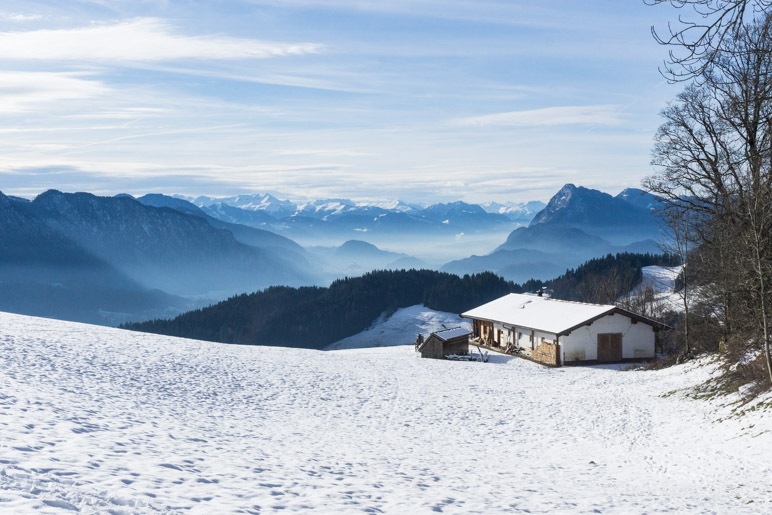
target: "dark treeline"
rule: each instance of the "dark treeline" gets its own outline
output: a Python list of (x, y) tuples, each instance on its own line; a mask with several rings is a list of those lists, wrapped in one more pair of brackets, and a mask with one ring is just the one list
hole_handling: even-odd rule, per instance
[(391, 314), (400, 308), (421, 304), (433, 310), (460, 313), (509, 293), (533, 292), (542, 287), (553, 288), (559, 298), (612, 303), (617, 297), (603, 297), (587, 283), (609, 284), (601, 291), (624, 293), (634, 286), (633, 280), (640, 280), (640, 267), (655, 264), (671, 264), (671, 257), (634, 254), (616, 254), (593, 260), (553, 281), (532, 281), (519, 285), (488, 272), (460, 277), (447, 273), (425, 270), (375, 271), (359, 277), (336, 280), (328, 288), (314, 287), (272, 287), (256, 293), (239, 295), (214, 305), (186, 313), (170, 320), (157, 320), (120, 326), (127, 329), (227, 343), (270, 345), (293, 347), (319, 348), (367, 329), (379, 316)]
[(546, 282), (545, 286), (551, 289), (555, 298), (603, 304), (613, 304), (629, 292), (642, 281), (642, 267), (651, 266), (676, 266), (680, 264), (680, 258), (670, 254), (658, 254), (618, 253), (615, 255), (609, 254), (604, 257), (591, 259), (577, 268), (569, 270), (564, 274), (555, 279)]
[(398, 309), (422, 303), (432, 309), (458, 313), (516, 290), (520, 287), (491, 273), (483, 273), (461, 278), (450, 274), (426, 270), (372, 271), (360, 277), (336, 280), (328, 288), (314, 287), (272, 287), (256, 293), (239, 295), (209, 307), (189, 312), (170, 320), (156, 320), (140, 323), (126, 324), (120, 327), (134, 330), (227, 343), (271, 345), (291, 347), (320, 348), (366, 329), (382, 314), (390, 315)]

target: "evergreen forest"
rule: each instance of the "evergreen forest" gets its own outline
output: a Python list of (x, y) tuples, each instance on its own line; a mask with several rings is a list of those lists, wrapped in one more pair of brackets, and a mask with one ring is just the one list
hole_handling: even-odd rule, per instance
[(336, 280), (328, 287), (294, 287), (276, 286), (255, 293), (238, 295), (208, 307), (188, 312), (171, 319), (161, 319), (121, 325), (126, 329), (226, 343), (296, 347), (320, 349), (339, 340), (367, 329), (379, 317), (392, 315), (397, 309), (420, 304), (438, 311), (461, 313), (509, 293), (534, 292), (541, 288), (552, 289), (557, 298), (594, 302), (610, 303), (639, 283), (641, 266), (675, 264), (673, 256), (623, 253), (592, 260), (552, 281), (529, 281), (521, 286), (489, 272), (462, 276), (428, 270), (373, 271), (362, 276)]

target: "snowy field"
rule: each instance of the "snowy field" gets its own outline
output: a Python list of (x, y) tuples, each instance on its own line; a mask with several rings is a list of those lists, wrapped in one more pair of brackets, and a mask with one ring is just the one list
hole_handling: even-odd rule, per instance
[(416, 359), (410, 346), (328, 352), (220, 345), (0, 313), (0, 513), (307, 513), (490, 513), (513, 512), (568, 513), (772, 513), (772, 413), (758, 410), (737, 418), (716, 402), (689, 399), (683, 390), (711, 376), (712, 365), (695, 363), (657, 372), (622, 372), (608, 368), (546, 368), (523, 360), (495, 355), (490, 364)]

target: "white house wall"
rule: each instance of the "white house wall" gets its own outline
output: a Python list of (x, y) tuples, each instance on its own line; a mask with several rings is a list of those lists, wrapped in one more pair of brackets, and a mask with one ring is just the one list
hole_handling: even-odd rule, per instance
[(539, 331), (534, 331), (534, 346), (538, 346), (542, 341), (546, 341), (548, 343), (555, 343), (556, 338), (556, 334)]
[[(555, 334), (541, 331), (536, 331), (528, 328), (518, 327), (503, 326), (503, 338), (506, 340), (511, 331), (512, 335), (512, 342), (525, 350), (528, 355), (532, 349), (539, 345), (543, 338), (549, 342), (554, 343), (556, 336)], [(531, 337), (533, 334), (533, 340)]]
[(650, 325), (643, 323), (636, 323), (628, 317), (618, 314), (614, 314), (597, 320), (589, 326), (584, 326), (575, 330), (569, 335), (559, 337), (565, 364), (574, 361), (597, 360), (598, 334), (609, 333), (622, 333), (622, 349), (623, 359), (650, 358), (655, 357), (655, 332)]
[(520, 347), (524, 349), (531, 349), (531, 336), (532, 332), (530, 329), (522, 328), (515, 328), (515, 338), (516, 344)]
[[(508, 334), (508, 328), (502, 324), (494, 321), (494, 334), (493, 336), (495, 341), (501, 346), (505, 346), (507, 342)], [(499, 331), (502, 331), (501, 337), (501, 341), (499, 341)]]

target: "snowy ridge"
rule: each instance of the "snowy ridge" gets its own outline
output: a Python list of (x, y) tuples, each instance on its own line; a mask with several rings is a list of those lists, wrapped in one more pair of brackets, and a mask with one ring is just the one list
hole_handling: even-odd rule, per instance
[(729, 412), (718, 404), (685, 397), (683, 390), (710, 377), (716, 368), (703, 361), (656, 372), (623, 372), (601, 368), (548, 369), (527, 361), (496, 355), (488, 364), (416, 359), (411, 346), (327, 352), (215, 344), (0, 313), (0, 512), (87, 513), (363, 513), (471, 513), (534, 512), (567, 513), (769, 513), (772, 509), (771, 461), (772, 417), (762, 410), (717, 422)]
[(487, 213), (495, 213), (505, 215), (514, 220), (530, 221), (537, 213), (546, 207), (546, 203), (539, 201), (528, 201), (530, 202), (517, 203), (507, 202), (509, 203), (487, 202), (480, 205)]

